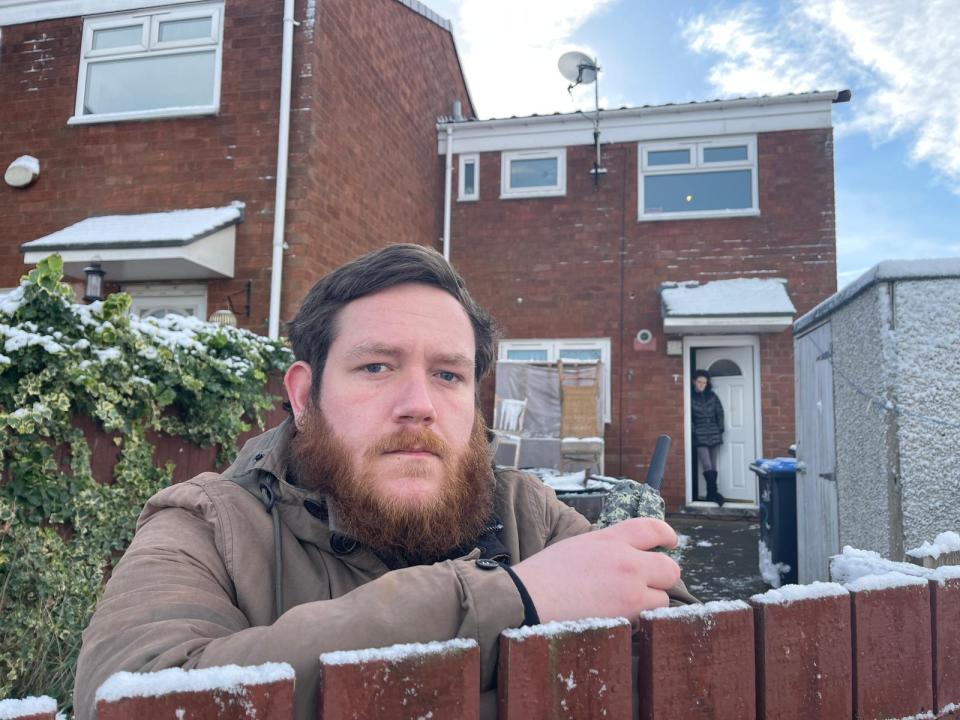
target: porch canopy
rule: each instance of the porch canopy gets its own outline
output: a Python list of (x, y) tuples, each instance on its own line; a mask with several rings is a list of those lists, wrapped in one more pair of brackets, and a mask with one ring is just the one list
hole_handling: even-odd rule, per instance
[(244, 203), (235, 202), (228, 206), (137, 214), (98, 216), (88, 218), (48, 235), (21, 245), (26, 264), (33, 264), (54, 253), (60, 254), (64, 261), (65, 274), (82, 278), (84, 266), (98, 262), (111, 282), (178, 280), (193, 280), (234, 277), (235, 226), (243, 220)]
[(702, 285), (697, 281), (662, 283), (659, 289), (665, 333), (669, 335), (714, 334), (746, 334), (779, 332), (791, 326), (796, 310), (786, 290), (786, 279), (735, 278), (709, 282)]

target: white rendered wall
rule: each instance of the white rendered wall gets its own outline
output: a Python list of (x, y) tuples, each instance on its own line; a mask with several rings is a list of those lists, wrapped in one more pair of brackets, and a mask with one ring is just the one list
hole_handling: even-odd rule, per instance
[(888, 436), (888, 416), (869, 404), (867, 397), (857, 389), (878, 397), (885, 396), (886, 379), (881, 347), (883, 308), (886, 293), (880, 293), (881, 284), (868, 289), (832, 315), (835, 419), (840, 545), (875, 551), (888, 558), (891, 550), (891, 517), (887, 478)]
[(894, 326), (888, 336), (895, 368), (897, 404), (904, 410), (898, 416), (905, 549), (914, 548), (946, 531), (960, 531), (960, 278), (923, 281), (899, 281), (894, 284)]

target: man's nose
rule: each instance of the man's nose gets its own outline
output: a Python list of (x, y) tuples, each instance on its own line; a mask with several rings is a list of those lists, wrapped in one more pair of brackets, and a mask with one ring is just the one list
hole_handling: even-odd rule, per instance
[(394, 411), (394, 419), (398, 422), (406, 424), (420, 424), (429, 425), (433, 423), (436, 418), (436, 411), (431, 393), (430, 378), (418, 373), (405, 378), (398, 389)]

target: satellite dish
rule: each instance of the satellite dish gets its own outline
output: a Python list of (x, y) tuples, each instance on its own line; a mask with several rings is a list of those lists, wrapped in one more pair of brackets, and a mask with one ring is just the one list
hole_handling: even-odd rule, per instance
[(571, 83), (568, 87), (568, 93), (572, 93), (572, 89), (578, 85), (595, 83), (595, 106), (593, 122), (593, 135), (596, 154), (596, 158), (591, 173), (594, 177), (594, 183), (595, 191), (599, 186), (599, 176), (606, 173), (606, 169), (601, 166), (602, 158), (600, 140), (600, 121), (598, 73), (600, 69), (596, 59), (577, 51), (570, 51), (562, 55), (558, 61), (558, 67), (562, 75)]
[(576, 51), (571, 51), (564, 54), (559, 58), (558, 67), (562, 75), (572, 83), (571, 87), (580, 84), (589, 84), (596, 81), (599, 68), (594, 59), (583, 53)]

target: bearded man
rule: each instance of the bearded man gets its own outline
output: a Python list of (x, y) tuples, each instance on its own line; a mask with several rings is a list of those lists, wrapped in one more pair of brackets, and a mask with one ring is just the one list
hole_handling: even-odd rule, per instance
[(598, 532), (533, 476), (512, 470), (493, 470), (484, 421), (478, 409), (478, 385), (493, 362), (494, 321), (470, 298), (463, 281), (437, 252), (415, 245), (393, 245), (342, 266), (314, 285), (288, 329), (296, 360), (284, 376), (293, 417), (249, 442), (223, 474), (207, 473), (159, 492), (143, 508), (135, 538), (113, 572), (85, 635), (77, 669), (75, 709), (78, 720), (95, 717), (95, 689), (112, 673), (284, 661), (296, 669), (296, 718), (315, 718), (320, 653), (401, 643), (474, 638), (481, 651), (482, 716), (495, 718), (494, 682), (499, 632), (526, 624), (598, 616), (636, 617), (645, 609), (692, 600), (681, 584), (676, 563), (653, 549), (675, 545), (676, 534), (659, 519), (632, 519)]

